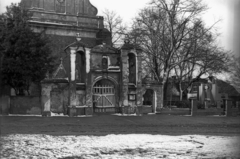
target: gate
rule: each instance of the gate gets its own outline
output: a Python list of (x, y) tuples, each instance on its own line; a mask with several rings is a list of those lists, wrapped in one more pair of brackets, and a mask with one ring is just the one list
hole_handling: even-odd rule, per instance
[(114, 86), (111, 81), (107, 80), (101, 80), (96, 83), (93, 88), (93, 103), (94, 113), (115, 113), (116, 111), (115, 90)]

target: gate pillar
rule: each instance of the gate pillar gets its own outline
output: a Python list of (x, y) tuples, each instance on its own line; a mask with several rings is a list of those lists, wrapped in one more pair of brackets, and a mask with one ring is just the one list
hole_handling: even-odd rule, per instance
[(86, 66), (87, 64), (86, 69), (86, 81), (85, 79), (86, 83), (86, 104), (87, 108), (93, 110), (91, 109), (92, 107), (92, 81), (91, 77), (92, 77), (90, 73), (90, 49), (88, 48), (86, 48)]
[(70, 82), (69, 89), (69, 103), (68, 110), (69, 116), (77, 116), (77, 103), (78, 97), (77, 99), (76, 84), (76, 53), (80, 51), (81, 52), (85, 52), (85, 44), (81, 42), (81, 39), (79, 34), (77, 34), (76, 41), (73, 43), (67, 46), (64, 50), (70, 52), (70, 79), (69, 84)]
[(128, 75), (129, 77), (128, 64), (128, 54), (126, 53), (129, 53), (125, 50), (121, 51), (123, 52), (122, 55), (122, 95), (121, 93), (122, 104), (123, 108), (124, 106), (128, 106), (128, 86), (129, 80)]

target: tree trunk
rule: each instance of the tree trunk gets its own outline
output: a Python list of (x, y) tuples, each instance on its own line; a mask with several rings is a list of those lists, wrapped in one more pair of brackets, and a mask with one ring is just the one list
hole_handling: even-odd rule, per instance
[(25, 90), (20, 88), (19, 90), (19, 94), (17, 95), (21, 96), (25, 96), (24, 91)]
[(179, 100), (182, 101), (183, 99), (183, 91), (181, 90), (179, 91), (180, 95)]
[(164, 73), (163, 80), (163, 84), (162, 82), (163, 86), (163, 100), (166, 101), (167, 100), (167, 96), (168, 84), (168, 75)]
[(28, 96), (30, 96), (30, 94), (29, 90), (27, 90)]
[(179, 100), (182, 101), (183, 97), (182, 83), (183, 82), (179, 82)]
[(163, 104), (164, 102), (165, 101), (167, 100), (167, 96), (168, 82), (169, 70), (167, 67), (164, 71), (163, 78), (163, 83), (162, 81), (163, 87), (162, 86), (163, 98)]
[(167, 78), (166, 82), (163, 83), (163, 89), (164, 87), (163, 91), (164, 97), (164, 101), (168, 100), (167, 99), (167, 95), (168, 85), (168, 80)]

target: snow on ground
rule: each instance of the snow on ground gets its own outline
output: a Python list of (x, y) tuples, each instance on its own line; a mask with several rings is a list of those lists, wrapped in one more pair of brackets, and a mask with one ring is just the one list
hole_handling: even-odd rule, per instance
[(15, 135), (1, 136), (0, 153), (1, 159), (16, 158), (68, 158), (121, 158), (187, 158), (191, 159), (196, 158), (240, 158), (240, 153), (237, 151), (240, 150), (240, 136), (234, 136), (229, 137), (213, 136), (190, 135), (180, 136), (154, 135), (140, 134), (118, 135), (96, 136), (61, 136), (39, 135), (23, 135), (17, 134)]
[[(7, 116), (14, 116), (29, 117), (42, 117), (42, 115), (38, 115), (24, 114), (10, 114)], [(64, 113), (52, 113), (51, 111), (51, 116), (49, 117), (70, 117), (67, 115), (62, 114)], [(92, 117), (92, 115), (79, 115), (76, 117)], [(0, 116), (4, 116), (2, 115), (0, 115)]]

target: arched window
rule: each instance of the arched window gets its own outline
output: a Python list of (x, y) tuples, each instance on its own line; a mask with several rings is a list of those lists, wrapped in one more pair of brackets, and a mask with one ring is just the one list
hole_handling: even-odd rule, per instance
[(129, 83), (130, 83), (136, 84), (136, 58), (135, 54), (131, 53), (129, 54), (128, 55), (128, 59), (129, 69), (128, 67), (129, 71)]

